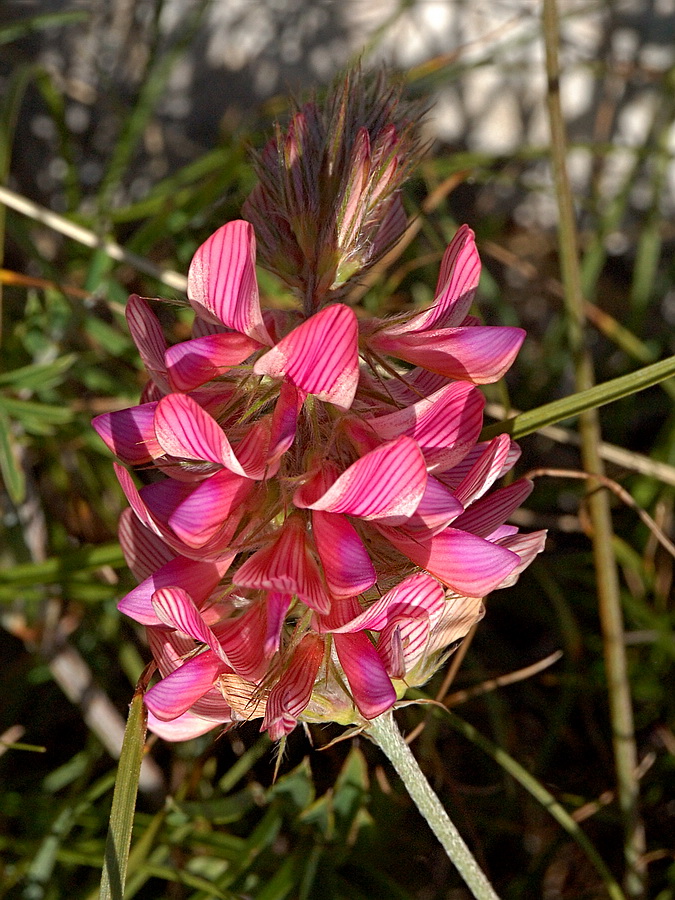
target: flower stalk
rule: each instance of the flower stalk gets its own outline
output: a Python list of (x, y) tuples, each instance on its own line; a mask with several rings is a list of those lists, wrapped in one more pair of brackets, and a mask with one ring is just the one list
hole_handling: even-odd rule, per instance
[(409, 746), (403, 738), (390, 710), (367, 723), (366, 734), (379, 746), (398, 774), (418, 809), (429, 825), (476, 900), (499, 900), (496, 893), (426, 779)]

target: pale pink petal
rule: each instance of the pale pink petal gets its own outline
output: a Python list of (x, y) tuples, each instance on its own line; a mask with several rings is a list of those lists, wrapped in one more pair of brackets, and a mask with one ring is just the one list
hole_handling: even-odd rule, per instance
[(314, 540), (322, 565), (324, 576), (330, 592), (337, 597), (354, 596), (370, 588), (377, 581), (377, 575), (366, 549), (351, 523), (342, 515), (314, 510), (312, 514), (312, 531)]
[(386, 539), (417, 565), (427, 570), (444, 584), (461, 594), (474, 597), (481, 597), (493, 590), (513, 571), (520, 561), (516, 554), (481, 538), (450, 526), (427, 541), (407, 535), (401, 530), (377, 525), (378, 529)]
[(347, 679), (354, 702), (363, 716), (367, 719), (374, 718), (393, 706), (396, 701), (396, 693), (377, 651), (364, 632), (360, 632), (353, 634), (334, 634), (333, 639), (338, 658)]
[(503, 326), (471, 326), (402, 334), (390, 337), (386, 331), (378, 332), (370, 338), (370, 345), (377, 350), (444, 376), (479, 384), (495, 382), (503, 376), (512, 364), (525, 337), (525, 332), (519, 328)]
[(439, 620), (432, 629), (426, 649), (426, 653), (430, 654), (438, 650), (442, 650), (466, 636), (474, 625), (482, 619), (486, 610), (480, 597), (467, 597), (448, 592), (443, 612)]
[(166, 348), (166, 342), (159, 322), (146, 300), (134, 294), (129, 297), (126, 309), (126, 317), (130, 333), (137, 347), (141, 358), (154, 383), (164, 392), (168, 392), (169, 388), (164, 359)]
[(226, 668), (221, 660), (209, 650), (188, 660), (168, 676), (157, 683), (145, 694), (145, 703), (149, 710), (159, 719), (165, 721), (174, 719), (186, 712), (198, 699), (212, 687), (216, 679)]
[(321, 310), (285, 336), (277, 345), (255, 362), (254, 369), (255, 374), (284, 379), (307, 394), (312, 394), (343, 409), (349, 409), (354, 399), (359, 377), (358, 344), (358, 326), (355, 314), (350, 308), (342, 304), (333, 304)]
[[(254, 486), (250, 480), (223, 469), (201, 482), (184, 498), (175, 507), (167, 519), (168, 524), (180, 540), (190, 547), (195, 548), (204, 547), (228, 521), (232, 519), (251, 492)], [(229, 526), (234, 525), (233, 521), (229, 521)]]
[(258, 342), (238, 332), (212, 334), (177, 344), (166, 350), (165, 358), (169, 381), (174, 391), (189, 391), (224, 374), (233, 367), (242, 363), (262, 345)]
[(196, 641), (206, 644), (225, 664), (232, 665), (225, 652), (211, 628), (205, 623), (193, 600), (186, 591), (179, 587), (172, 586), (158, 589), (151, 597), (152, 606), (161, 622)]
[[(515, 584), (523, 570), (529, 566), (536, 556), (544, 550), (547, 532), (543, 530), (531, 533), (503, 536), (495, 539), (495, 543), (507, 548), (518, 555), (520, 559), (520, 563), (498, 587), (502, 588), (509, 587)], [(489, 540), (493, 540), (493, 536), (489, 535)]]
[(505, 521), (514, 510), (518, 508), (531, 492), (534, 484), (528, 479), (520, 479), (505, 487), (493, 492), (474, 503), (460, 516), (454, 521), (454, 527), (477, 534), (482, 537), (486, 537)]
[[(176, 742), (189, 740), (202, 736), (220, 724), (228, 724), (231, 720), (229, 714), (224, 712), (221, 719), (208, 719), (195, 715), (189, 710), (176, 718), (169, 721), (163, 721), (156, 716), (148, 709), (147, 727), (154, 734), (164, 740)], [(224, 703), (224, 709), (229, 709)]]
[(199, 605), (208, 597), (220, 581), (234, 558), (234, 553), (215, 562), (196, 561), (180, 557), (170, 561), (126, 595), (118, 604), (119, 610), (144, 625), (160, 625), (161, 621), (158, 617), (152, 604), (152, 595), (161, 588), (180, 585)]
[[(416, 442), (410, 438), (404, 436), (385, 444), (360, 458), (341, 475), (322, 497), (307, 506), (312, 509), (351, 515), (368, 520), (413, 515), (424, 493), (427, 476), (425, 462)], [(294, 497), (295, 506), (302, 506), (302, 496), (297, 491)]]
[(428, 645), (431, 627), (428, 617), (411, 617), (399, 617), (390, 623), (381, 631), (377, 644), (377, 650), (388, 674), (392, 678), (404, 678), (406, 674), (423, 655)]
[(128, 508), (121, 513), (118, 530), (118, 536), (127, 564), (138, 581), (142, 581), (171, 560), (175, 558), (176, 553), (167, 546), (157, 535), (141, 524), (132, 509)]
[(300, 714), (304, 711), (310, 700), (315, 680), (323, 659), (324, 651), (323, 639), (316, 635), (308, 634), (303, 637), (294, 654), (290, 664), (270, 693), (268, 698), (265, 717), (261, 726), (261, 731), (268, 730), (272, 740), (278, 740), (293, 730)]
[(271, 341), (264, 324), (259, 299), (255, 270), (256, 247), (253, 226), (242, 220), (235, 220), (221, 227), (200, 246), (193, 257), (188, 274), (188, 299), (200, 316), (210, 321), (222, 324), (261, 343), (269, 345)]
[(330, 599), (324, 588), (318, 566), (308, 550), (305, 524), (300, 518), (288, 517), (282, 527), (279, 535), (271, 544), (256, 552), (238, 568), (233, 577), (234, 583), (240, 586), (281, 592), (298, 596), (306, 605), (320, 613), (326, 613), (330, 608)]
[(462, 382), (455, 382), (441, 388), (429, 396), (397, 412), (366, 420), (370, 426), (382, 440), (390, 440), (403, 434), (415, 439), (425, 457), (428, 468), (446, 467), (461, 459), (475, 443), (482, 427), (482, 414), (485, 402), (483, 395), (474, 385)]
[(163, 398), (158, 404), (155, 416), (155, 431), (158, 442), (165, 453), (178, 459), (197, 461), (205, 461), (224, 466), (239, 475), (246, 475), (222, 429), (215, 420), (188, 395), (173, 393)]
[(92, 425), (109, 449), (127, 465), (140, 465), (145, 464), (162, 455), (162, 451), (156, 439), (154, 429), (154, 414), (158, 403), (152, 402), (130, 408), (102, 414), (92, 420)]
[(436, 579), (425, 573), (418, 573), (406, 578), (376, 601), (363, 612), (348, 622), (332, 630), (336, 633), (352, 633), (363, 630), (381, 631), (391, 622), (403, 617), (412, 616), (434, 622), (440, 615), (444, 604), (444, 590)]

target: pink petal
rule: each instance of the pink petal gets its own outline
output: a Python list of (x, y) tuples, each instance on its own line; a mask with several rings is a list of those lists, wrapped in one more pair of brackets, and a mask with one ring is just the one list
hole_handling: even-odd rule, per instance
[(113, 463), (114, 470), (120, 484), (131, 507), (138, 518), (143, 525), (159, 537), (164, 538), (166, 533), (157, 523), (147, 508), (128, 471), (116, 463)]
[(342, 626), (333, 629), (335, 633), (353, 633), (364, 630), (380, 631), (393, 621), (403, 617), (414, 617), (434, 621), (439, 617), (444, 605), (444, 590), (436, 579), (425, 573), (418, 573), (408, 577), (384, 595), (358, 616)]
[(449, 490), (449, 489), (433, 476), (428, 475), (425, 492), (413, 516), (408, 519), (405, 524), (408, 531), (421, 530), (429, 536), (444, 529), (448, 524), (456, 519), (463, 511), (462, 505)]
[[(368, 520), (413, 515), (424, 493), (427, 477), (424, 459), (415, 441), (410, 438), (403, 436), (372, 451), (353, 463), (320, 498), (307, 508), (336, 513), (344, 513)], [(295, 506), (302, 506), (302, 496), (297, 491), (294, 497)]]
[[(490, 449), (492, 442), (482, 442), (475, 445), (460, 462), (447, 470), (442, 470), (437, 476), (441, 481), (454, 491), (468, 475), (472, 468), (476, 465), (486, 452), (490, 455), (495, 451)], [(497, 479), (512, 469), (519, 458), (521, 453), (520, 448), (515, 442), (511, 441), (510, 446), (502, 467), (496, 474)]]
[(374, 718), (393, 706), (397, 699), (395, 690), (375, 647), (363, 631), (353, 634), (334, 634), (333, 639), (337, 655), (348, 682), (354, 702), (363, 716), (367, 719)]
[(298, 416), (306, 395), (285, 381), (281, 384), (279, 396), (272, 416), (267, 464), (272, 467), (281, 457), (292, 445), (295, 440)]
[(525, 337), (523, 329), (503, 326), (462, 326), (432, 331), (408, 333), (390, 337), (386, 331), (378, 332), (370, 338), (370, 344), (375, 349), (447, 377), (469, 381), (477, 384), (492, 383), (500, 379), (512, 364)]
[(159, 719), (165, 721), (174, 719), (186, 712), (193, 704), (198, 699), (212, 687), (218, 675), (226, 669), (221, 660), (211, 652), (206, 651), (188, 660), (171, 674), (154, 685), (145, 695), (145, 703), (149, 710)]
[(255, 271), (255, 238), (252, 225), (242, 220), (235, 220), (221, 227), (198, 248), (191, 263), (188, 275), (188, 298), (198, 314), (209, 321), (223, 324), (261, 343), (269, 345), (271, 341), (264, 324), (260, 306)]
[(469, 531), (482, 537), (486, 537), (505, 521), (511, 514), (529, 495), (533, 488), (533, 483), (527, 479), (520, 479), (508, 486), (493, 492), (474, 503), (460, 516), (454, 522), (454, 526), (459, 529)]
[(174, 629), (161, 625), (157, 626), (147, 626), (146, 632), (150, 649), (161, 676), (165, 677), (182, 665), (187, 657), (194, 654), (195, 646), (194, 640), (186, 635), (180, 634)]
[(342, 409), (349, 409), (355, 396), (359, 375), (358, 350), (358, 324), (353, 310), (341, 304), (334, 304), (324, 308), (286, 335), (277, 345), (255, 362), (254, 369), (255, 374), (284, 379), (306, 393), (315, 395), (321, 400), (332, 403)]
[(377, 645), (377, 650), (388, 674), (392, 678), (403, 679), (406, 674), (424, 654), (429, 642), (430, 626), (428, 617), (400, 617), (386, 626), (380, 634)]
[(102, 414), (92, 420), (92, 425), (109, 449), (127, 465), (138, 465), (147, 464), (157, 457), (162, 455), (162, 451), (156, 439), (154, 429), (154, 414), (158, 403), (152, 402), (130, 408)]
[(257, 603), (236, 619), (230, 619), (219, 625), (213, 626), (213, 631), (222, 646), (230, 664), (237, 674), (250, 681), (256, 681), (265, 674), (270, 654), (267, 653), (267, 609), (265, 603)]
[(118, 530), (118, 536), (127, 564), (138, 581), (144, 580), (154, 572), (177, 556), (158, 536), (142, 525), (132, 509), (127, 508), (121, 513)]
[[(194, 715), (190, 710), (170, 721), (163, 721), (156, 716), (148, 709), (147, 727), (154, 734), (164, 740), (176, 742), (189, 740), (201, 736), (220, 724), (225, 724), (231, 721), (229, 714), (224, 712), (221, 719), (209, 719)], [(225, 703), (223, 708), (229, 710)]]
[(281, 592), (298, 596), (308, 606), (318, 612), (325, 613), (330, 609), (330, 600), (323, 586), (318, 567), (308, 550), (305, 523), (298, 517), (290, 516), (284, 523), (277, 538), (271, 544), (256, 552), (239, 567), (233, 578), (234, 583), (240, 586)]
[(303, 637), (294, 654), (290, 664), (270, 693), (268, 698), (265, 717), (261, 726), (261, 731), (268, 730), (273, 741), (278, 739), (291, 732), (297, 723), (297, 719), (309, 703), (316, 678), (323, 659), (324, 651), (323, 639), (316, 635), (308, 634)]
[(417, 565), (426, 569), (443, 583), (460, 594), (473, 597), (481, 597), (497, 587), (515, 568), (519, 562), (518, 555), (474, 535), (449, 527), (439, 534), (426, 541), (406, 535), (403, 530), (377, 525), (378, 529), (386, 539)]
[(292, 599), (290, 595), (277, 592), (269, 592), (267, 598), (267, 629), (264, 641), (264, 650), (266, 657), (270, 657), (279, 649), (281, 633), (285, 620), (286, 613), (288, 612)]
[(377, 576), (367, 551), (353, 526), (344, 516), (334, 513), (323, 512), (314, 510), (312, 514), (312, 531), (314, 540), (322, 565), (324, 576), (330, 592), (337, 597), (354, 596), (370, 588), (377, 581)]
[(155, 416), (155, 429), (157, 440), (165, 453), (178, 459), (201, 461), (205, 461), (224, 466), (239, 475), (246, 475), (222, 429), (214, 419), (206, 412), (188, 395), (173, 393), (163, 398), (158, 404)]
[(209, 335), (176, 344), (166, 351), (165, 357), (169, 380), (173, 391), (189, 391), (224, 374), (233, 367), (242, 363), (262, 345), (258, 342), (236, 332)]
[(241, 516), (236, 513), (241, 512), (240, 508), (253, 489), (253, 482), (226, 469), (222, 469), (198, 484), (174, 509), (168, 518), (168, 524), (180, 540), (190, 547), (199, 548), (207, 544), (226, 523), (236, 527), (235, 517), (238, 523)]
[(456, 382), (443, 387), (424, 399), (396, 412), (366, 421), (382, 440), (390, 440), (403, 434), (415, 439), (429, 466), (448, 466), (461, 459), (475, 443), (482, 427), (482, 414), (485, 401), (480, 391), (471, 384)]
[(165, 393), (169, 390), (164, 359), (166, 348), (166, 342), (159, 322), (146, 300), (134, 294), (129, 297), (126, 309), (126, 318), (131, 335), (137, 347), (142, 360), (154, 383)]
[(490, 442), (463, 479), (455, 489), (455, 495), (464, 506), (468, 506), (483, 495), (492, 485), (504, 470), (508, 458), (510, 454), (512, 442), (508, 435), (502, 434)]
[(119, 610), (142, 624), (149, 625), (158, 625), (162, 624), (151, 602), (153, 594), (161, 588), (179, 585), (200, 605), (209, 596), (222, 578), (235, 556), (234, 553), (215, 562), (206, 562), (190, 560), (183, 557), (178, 557), (163, 566), (125, 596), (118, 604)]
[(158, 589), (152, 596), (151, 603), (160, 621), (165, 625), (175, 629), (197, 641), (207, 645), (225, 664), (232, 665), (211, 628), (205, 622), (190, 595), (180, 587), (167, 587)]
[[(495, 543), (507, 548), (518, 555), (520, 559), (520, 563), (498, 587), (502, 588), (509, 587), (515, 584), (523, 570), (529, 566), (536, 556), (544, 550), (547, 532), (543, 530), (530, 533), (505, 536), (496, 539)], [(488, 539), (493, 540), (492, 534)]]

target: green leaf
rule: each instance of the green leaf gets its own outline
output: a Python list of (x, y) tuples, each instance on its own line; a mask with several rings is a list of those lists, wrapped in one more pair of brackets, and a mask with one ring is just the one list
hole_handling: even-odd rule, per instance
[(140, 772), (144, 749), (147, 721), (147, 712), (143, 702), (143, 689), (139, 687), (135, 693), (130, 707), (114, 790), (108, 835), (106, 842), (100, 893), (100, 900), (123, 900), (132, 830)]
[(0, 386), (11, 386), (17, 390), (28, 390), (33, 391), (57, 386), (62, 381), (64, 376), (77, 359), (76, 354), (67, 354), (49, 363), (33, 364), (15, 369), (9, 372), (0, 373)]
[(520, 414), (505, 421), (488, 426), (482, 430), (479, 440), (483, 441), (488, 440), (502, 433), (508, 433), (516, 440), (543, 427), (577, 416), (581, 413), (610, 403), (651, 387), (675, 375), (675, 355), (658, 362), (591, 388)]
[(84, 21), (90, 16), (89, 11), (79, 11), (43, 14), (25, 18), (14, 23), (0, 27), (0, 45), (12, 42), (34, 33), (45, 29), (59, 27)]
[(0, 469), (5, 487), (12, 501), (16, 505), (22, 503), (25, 497), (25, 476), (19, 461), (11, 428), (11, 421), (4, 411), (0, 407)]
[(37, 563), (27, 563), (0, 569), (0, 583), (15, 586), (33, 585), (66, 580), (68, 575), (95, 569), (108, 565), (118, 568), (126, 567), (126, 563), (118, 542), (85, 547), (58, 555)]

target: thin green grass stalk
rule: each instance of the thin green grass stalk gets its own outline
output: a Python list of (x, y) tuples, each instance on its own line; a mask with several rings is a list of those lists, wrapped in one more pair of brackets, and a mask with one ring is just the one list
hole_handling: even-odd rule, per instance
[[(644, 831), (639, 812), (639, 783), (636, 777), (637, 759), (630, 689), (628, 679), (618, 573), (612, 546), (613, 533), (609, 500), (606, 491), (589, 494), (588, 500), (603, 643), (617, 781), (617, 794), (624, 824), (625, 892), (631, 898), (643, 897), (645, 888), (645, 870), (643, 859), (645, 848)], [(560, 218), (559, 235), (560, 258), (571, 350), (573, 355), (577, 390), (588, 390), (594, 386), (593, 362), (584, 340), (585, 317), (574, 210), (566, 163), (566, 135), (560, 97), (560, 71), (558, 58), (559, 22), (556, 0), (543, 0), (543, 24), (548, 85), (547, 98), (551, 132), (551, 156)], [(594, 410), (584, 412), (580, 417), (581, 451), (584, 468), (589, 473), (602, 475), (604, 467), (598, 450), (601, 439), (598, 414)]]
[(427, 781), (409, 747), (403, 739), (393, 717), (393, 712), (389, 711), (368, 722), (366, 732), (385, 754), (401, 779), (418, 809), (436, 836), (467, 885), (476, 900), (498, 900), (497, 895)]

